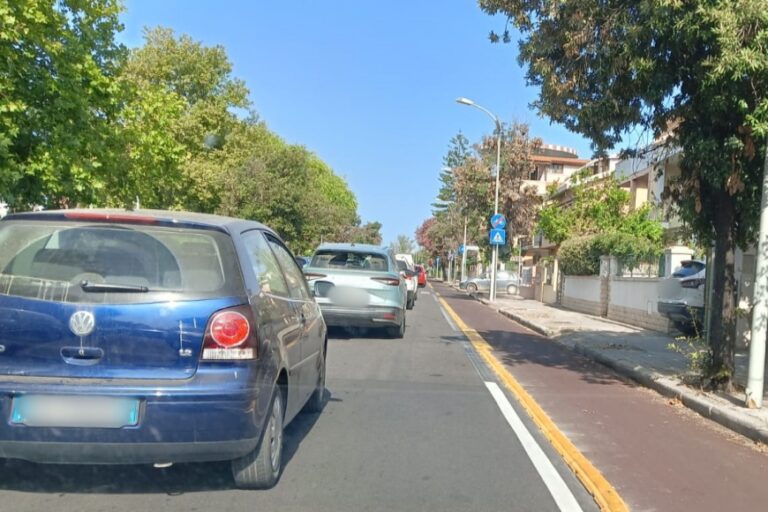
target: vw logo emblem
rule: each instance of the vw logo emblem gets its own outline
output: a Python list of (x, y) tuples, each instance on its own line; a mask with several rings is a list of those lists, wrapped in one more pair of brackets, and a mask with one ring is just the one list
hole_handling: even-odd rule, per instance
[(76, 336), (87, 336), (94, 330), (95, 324), (95, 320), (93, 314), (87, 311), (77, 311), (70, 317), (69, 324), (70, 329)]

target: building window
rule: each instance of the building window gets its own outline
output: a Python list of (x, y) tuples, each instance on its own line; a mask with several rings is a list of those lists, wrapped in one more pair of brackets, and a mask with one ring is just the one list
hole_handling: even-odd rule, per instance
[(561, 164), (550, 164), (548, 168), (548, 173), (555, 174), (562, 174), (564, 169), (563, 165)]

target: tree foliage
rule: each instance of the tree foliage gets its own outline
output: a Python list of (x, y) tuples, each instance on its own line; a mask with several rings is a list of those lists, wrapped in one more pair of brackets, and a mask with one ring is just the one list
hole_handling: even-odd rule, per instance
[(124, 60), (125, 49), (115, 41), (115, 34), (120, 29), (119, 6), (113, 1), (84, 2), (73, 0), (0, 0), (0, 196), (13, 207), (25, 207), (30, 204), (65, 203), (89, 203), (99, 200), (104, 190), (104, 176), (111, 165), (112, 125), (120, 108), (118, 74)]
[(410, 254), (414, 252), (414, 244), (413, 240), (406, 235), (400, 233), (395, 241), (391, 242), (389, 248), (396, 254)]
[[(496, 135), (487, 136), (470, 148), (463, 135), (459, 134), (450, 140), (448, 152), (442, 161), (449, 167), (440, 175), (441, 187), (432, 218), (427, 220), (417, 229), (416, 236), (418, 243), (428, 251), (431, 256), (440, 256), (443, 262), (448, 261), (448, 254), (456, 251), (462, 242), (465, 220), (467, 225), (467, 239), (469, 243), (488, 249), (489, 218), (494, 213), (495, 177), (491, 172), (496, 163)], [(509, 240), (514, 235), (528, 234), (533, 226), (536, 211), (541, 200), (533, 188), (525, 186), (524, 181), (535, 167), (531, 157), (541, 147), (541, 140), (530, 137), (527, 125), (515, 123), (502, 127), (502, 144), (499, 209), (508, 219)]]
[(71, 0), (0, 0), (0, 197), (18, 211), (38, 203), (47, 207), (104, 206), (179, 209), (223, 214), (259, 220), (278, 230), (297, 252), (310, 252), (321, 240), (380, 242), (380, 223), (360, 224), (356, 199), (346, 182), (316, 155), (300, 145), (289, 145), (266, 127), (252, 109), (246, 84), (232, 75), (232, 65), (223, 46), (206, 46), (190, 37), (160, 27), (145, 30), (143, 45), (130, 51), (115, 42), (115, 35), (120, 29), (118, 0), (83, 2)]
[[(504, 13), (521, 34), (519, 62), (527, 67), (528, 82), (541, 88), (535, 106), (541, 113), (590, 138), (598, 153), (617, 144), (628, 130), (639, 126), (652, 131), (658, 137), (669, 131), (668, 143), (682, 150), (681, 178), (669, 186), (674, 211), (693, 228), (699, 240), (714, 243), (715, 253), (711, 324), (709, 330), (713, 362), (711, 384), (730, 388), (734, 367), (736, 311), (735, 248), (753, 242), (757, 225), (762, 164), (757, 155), (765, 154), (768, 119), (768, 12), (764, 0), (618, 1), (612, 2), (536, 0), (480, 0), (480, 7), (490, 14)], [(509, 31), (500, 36), (493, 34), (493, 40), (511, 40)]]
[[(562, 191), (554, 190), (551, 199), (539, 212), (538, 227), (547, 239), (559, 245), (569, 238), (593, 234), (611, 235), (616, 234), (627, 235), (629, 240), (636, 240), (636, 254), (622, 237), (621, 241), (622, 249), (606, 247), (606, 254), (620, 255), (625, 263), (638, 257), (652, 259), (661, 251), (663, 243), (663, 229), (659, 221), (650, 217), (650, 204), (632, 210), (630, 203), (630, 195), (612, 176), (590, 180), (588, 174), (577, 174), (572, 177), (573, 186)], [(566, 203), (563, 198), (567, 193), (569, 197)]]

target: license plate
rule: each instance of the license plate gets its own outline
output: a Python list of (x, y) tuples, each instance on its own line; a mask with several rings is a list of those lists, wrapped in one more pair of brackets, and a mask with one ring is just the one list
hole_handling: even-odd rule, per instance
[(29, 426), (56, 427), (118, 428), (128, 426), (133, 426), (138, 423), (139, 409), (139, 400), (130, 398), (85, 396), (23, 395), (15, 397), (12, 402), (11, 423)]
[(343, 288), (337, 287), (332, 291), (331, 296), (332, 300), (337, 304), (355, 306), (360, 306), (368, 304), (368, 295), (365, 291), (352, 288)]

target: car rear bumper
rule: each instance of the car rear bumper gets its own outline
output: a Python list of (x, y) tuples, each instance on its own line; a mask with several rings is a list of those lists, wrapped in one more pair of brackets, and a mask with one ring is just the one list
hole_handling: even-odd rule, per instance
[[(175, 462), (195, 462), (229, 460), (246, 454), (256, 446), (260, 438), (272, 393), (272, 384), (258, 379), (239, 389), (215, 389), (214, 382), (202, 383), (195, 379), (166, 385), (148, 386), (105, 383), (76, 385), (70, 383), (54, 386), (39, 383), (42, 379), (30, 379), (32, 383), (19, 379), (13, 385), (4, 380), (0, 384), (0, 457), (20, 459), (43, 463), (88, 464), (134, 464)], [(42, 394), (68, 396), (88, 395), (130, 397), (140, 401), (137, 425), (115, 428), (25, 426), (11, 422), (13, 397), (24, 394)], [(226, 372), (215, 372), (219, 378), (226, 378)]]
[(356, 308), (350, 307), (344, 307), (320, 304), (320, 307), (326, 324), (331, 326), (380, 327), (393, 325), (396, 326), (400, 325), (404, 314), (401, 308), (381, 306), (360, 307)]
[(107, 465), (128, 464), (143, 464), (222, 461), (235, 459), (248, 453), (256, 447), (258, 439), (232, 441), (173, 443), (100, 443), (46, 442), (0, 441), (0, 458), (20, 459), (38, 463), (55, 464), (103, 464)]

